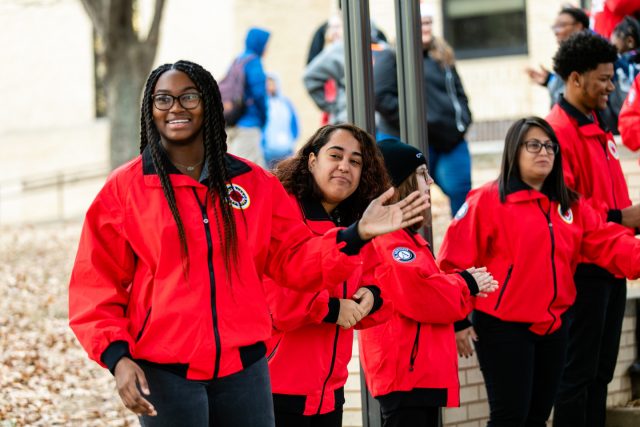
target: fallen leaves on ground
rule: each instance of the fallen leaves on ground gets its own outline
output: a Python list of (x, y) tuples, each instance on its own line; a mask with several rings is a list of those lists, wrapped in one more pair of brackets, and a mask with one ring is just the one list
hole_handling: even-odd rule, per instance
[(116, 426), (121, 427), (138, 425), (137, 418), (122, 405), (115, 389), (115, 383), (110, 373), (89, 359), (68, 327), (67, 310), (67, 291), (69, 275), (75, 254), (80, 228), (78, 223), (37, 226), (0, 227), (0, 427), (27, 426)]

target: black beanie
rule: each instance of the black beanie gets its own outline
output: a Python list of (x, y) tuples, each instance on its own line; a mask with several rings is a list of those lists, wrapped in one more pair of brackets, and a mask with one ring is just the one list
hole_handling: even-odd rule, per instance
[(397, 187), (414, 172), (417, 168), (423, 164), (427, 164), (426, 158), (421, 151), (410, 145), (395, 139), (386, 139), (378, 142), (378, 146), (383, 155), (386, 168), (392, 180), (394, 187)]

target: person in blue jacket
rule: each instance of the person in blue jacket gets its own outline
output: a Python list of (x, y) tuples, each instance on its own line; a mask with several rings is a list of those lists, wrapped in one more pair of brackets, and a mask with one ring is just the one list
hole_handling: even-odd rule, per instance
[(233, 154), (254, 162), (261, 166), (265, 166), (265, 162), (261, 147), (263, 130), (267, 122), (267, 104), (266, 75), (262, 64), (262, 60), (270, 34), (267, 30), (259, 28), (250, 28), (247, 34), (245, 42), (245, 50), (237, 59), (246, 61), (244, 68), (245, 74), (245, 89), (244, 98), (246, 109), (234, 128), (228, 130), (229, 134), (229, 152)]
[(267, 166), (271, 168), (279, 161), (285, 159), (293, 154), (296, 142), (299, 135), (299, 129), (298, 120), (295, 109), (289, 98), (282, 94), (279, 80), (276, 75), (272, 73), (268, 73), (266, 82), (267, 88), (268, 112), (267, 121), (262, 140), (262, 148)]

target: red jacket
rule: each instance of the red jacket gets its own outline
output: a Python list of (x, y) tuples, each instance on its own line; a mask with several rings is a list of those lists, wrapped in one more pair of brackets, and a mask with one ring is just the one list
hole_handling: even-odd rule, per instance
[(640, 93), (640, 74), (635, 79), (633, 84), (621, 109), (619, 116), (619, 120), (618, 124), (623, 144), (633, 151), (640, 149), (640, 101), (639, 97)]
[(315, 239), (299, 218), (277, 178), (253, 164), (229, 155), (226, 159), (232, 184), (228, 186), (232, 196), (237, 227), (239, 259), (233, 271), (226, 273), (216, 223), (223, 223), (217, 209), (213, 210), (207, 186), (179, 173), (172, 165), (167, 164), (186, 235), (189, 259), (183, 263), (178, 232), (147, 149), (142, 155), (115, 171), (109, 178), (87, 212), (69, 288), (69, 307), (70, 325), (91, 359), (112, 370), (121, 356), (130, 354), (134, 359), (154, 363), (194, 380), (205, 380), (229, 375), (239, 371), (264, 355), (264, 341), (271, 336), (271, 321), (262, 284), (263, 274), (271, 275), (284, 285), (304, 289), (321, 289), (347, 278), (361, 263), (361, 256), (349, 256), (342, 252), (351, 250), (353, 241), (337, 244), (354, 229), (340, 230), (336, 228)]
[(476, 298), (475, 309), (505, 321), (531, 323), (530, 330), (539, 335), (549, 334), (560, 327), (562, 314), (574, 303), (576, 292), (573, 277), (580, 256), (618, 275), (633, 277), (640, 275), (640, 243), (627, 228), (610, 222), (603, 222), (597, 213), (582, 199), (574, 203), (565, 216), (561, 213), (559, 204), (517, 180), (513, 184), (505, 202), (500, 202), (497, 183), (490, 183), (470, 193), (467, 200), (446, 232), (438, 257), (439, 265), (446, 271), (462, 269), (472, 266), (486, 266), (500, 284), (500, 289), (486, 298)]
[(599, 126), (600, 121), (596, 116), (592, 122), (563, 98), (552, 109), (546, 119), (555, 131), (561, 147), (563, 162), (563, 170), (566, 184), (580, 194), (600, 215), (603, 220), (621, 223), (621, 214), (620, 210), (631, 205), (628, 189), (620, 163), (618, 150), (612, 134)]
[(632, 15), (640, 11), (640, 0), (592, 0), (590, 15), (591, 22), (590, 26), (594, 31), (608, 39), (609, 39), (616, 25), (623, 20), (626, 15)]
[(470, 274), (444, 274), (437, 266), (428, 243), (419, 235), (404, 230), (375, 238), (373, 244), (382, 263), (376, 270), (375, 276), (383, 291), (393, 302), (395, 312), (390, 322), (359, 332), (360, 354), (368, 389), (374, 397), (384, 397), (395, 392), (411, 392), (404, 395), (406, 399), (414, 398), (429, 406), (459, 406), (458, 360), (453, 323), (464, 318), (468, 312), (471, 289), (477, 294), (478, 287)]
[[(336, 283), (330, 288), (316, 292), (301, 292), (283, 288), (271, 279), (264, 280), (267, 298), (273, 321), (274, 336), (266, 343), (275, 409), (307, 415), (319, 415), (341, 409), (344, 402), (344, 386), (348, 377), (347, 366), (351, 359), (353, 342), (353, 329), (344, 330), (336, 324), (339, 312), (339, 299), (349, 299), (360, 287), (374, 284), (372, 269), (376, 259), (371, 244), (362, 249), (362, 257), (366, 262), (364, 268), (359, 268), (346, 280)], [(336, 227), (318, 200), (302, 200), (297, 211), (299, 216), (314, 234), (319, 236)], [(376, 298), (375, 310), (357, 324), (355, 329), (362, 329), (387, 320), (393, 310), (386, 300), (383, 305), (378, 287), (373, 289)], [(291, 196), (292, 201), (296, 204), (296, 198)]]

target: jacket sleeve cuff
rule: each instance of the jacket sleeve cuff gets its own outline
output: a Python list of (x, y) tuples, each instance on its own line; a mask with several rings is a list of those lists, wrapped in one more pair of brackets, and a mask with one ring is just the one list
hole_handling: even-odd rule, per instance
[(548, 87), (549, 84), (552, 77), (552, 73), (549, 72), (547, 75), (546, 79), (542, 85), (542, 86), (547, 87)]
[(471, 294), (473, 296), (477, 295), (479, 293), (479, 289), (478, 285), (473, 277), (468, 271), (464, 270), (457, 273), (465, 280), (467, 287), (468, 287)]
[(472, 325), (468, 318), (467, 318), (462, 319), (462, 320), (454, 322), (454, 331), (457, 332), (461, 331), (468, 328), (472, 326)]
[(358, 221), (347, 228), (339, 230), (337, 234), (337, 243), (346, 242), (346, 245), (339, 250), (347, 255), (357, 255), (362, 247), (368, 242), (360, 238), (357, 230), (358, 226)]
[(339, 314), (340, 308), (340, 304), (339, 299), (334, 297), (330, 297), (328, 303), (329, 311), (322, 321), (326, 323), (330, 323), (332, 324), (337, 322)]
[(383, 300), (381, 296), (381, 292), (379, 288), (377, 286), (373, 285), (368, 285), (363, 287), (369, 289), (372, 293), (374, 297), (374, 301), (373, 306), (368, 315), (370, 315), (374, 313), (379, 310), (382, 306), (383, 304)]
[(619, 224), (623, 223), (622, 222), (622, 215), (621, 210), (615, 209), (610, 209), (607, 213), (607, 222), (613, 222)]
[(128, 357), (131, 358), (131, 356), (128, 343), (125, 341), (114, 341), (108, 346), (102, 354), (100, 359), (107, 367), (112, 374), (114, 374), (115, 368), (120, 359), (124, 357)]

